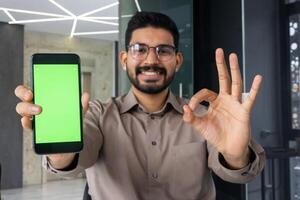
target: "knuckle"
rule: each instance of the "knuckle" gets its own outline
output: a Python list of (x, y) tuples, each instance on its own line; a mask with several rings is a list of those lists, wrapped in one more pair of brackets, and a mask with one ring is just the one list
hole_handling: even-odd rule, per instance
[(16, 108), (15, 108), (17, 113), (20, 114), (21, 114), (22, 103), (18, 103), (16, 106)]
[(30, 116), (30, 112), (29, 105), (27, 103), (21, 102), (17, 104), (16, 109), (17, 113), (21, 115), (22, 116)]
[(222, 80), (227, 80), (228, 78), (228, 76), (226, 74), (222, 73), (219, 74), (219, 79)]
[(22, 85), (18, 85), (20, 86), (17, 86), (15, 90), (15, 95), (20, 98), (21, 98), (21, 94), (23, 89), (24, 91), (24, 86)]
[(20, 86), (17, 86), (14, 91), (14, 93), (17, 97), (18, 95), (18, 91)]
[(232, 80), (232, 85), (241, 85), (241, 82), (237, 80)]
[(24, 88), (24, 86), (22, 85), (18, 85), (15, 90), (15, 93), (19, 92), (20, 90)]
[(195, 96), (192, 96), (191, 101), (192, 102), (194, 102), (198, 100), (199, 99)]
[(206, 93), (210, 92), (210, 90), (206, 88), (202, 89), (203, 94), (204, 93)]

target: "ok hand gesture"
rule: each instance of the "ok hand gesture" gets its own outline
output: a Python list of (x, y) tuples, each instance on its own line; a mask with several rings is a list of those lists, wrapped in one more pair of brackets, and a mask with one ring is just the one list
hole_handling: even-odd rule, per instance
[[(196, 93), (191, 99), (188, 105), (184, 105), (184, 114), (183, 118), (185, 122), (190, 123), (198, 133), (202, 136), (211, 144), (223, 155), (228, 165), (232, 168), (236, 169), (241, 168), (248, 164), (249, 160), (249, 152), (248, 145), (251, 139), (250, 122), (250, 114), (261, 84), (262, 76), (256, 75), (253, 81), (250, 93), (243, 103), (242, 100), (242, 82), (241, 75), (236, 54), (231, 54), (229, 57), (230, 69), (232, 80), (230, 78), (224, 57), (224, 53), (222, 49), (216, 49), (216, 62), (219, 79), (219, 94), (216, 93), (207, 89), (203, 89)], [(197, 106), (201, 101), (206, 101), (210, 104), (207, 112), (203, 117), (196, 116), (193, 112)]]

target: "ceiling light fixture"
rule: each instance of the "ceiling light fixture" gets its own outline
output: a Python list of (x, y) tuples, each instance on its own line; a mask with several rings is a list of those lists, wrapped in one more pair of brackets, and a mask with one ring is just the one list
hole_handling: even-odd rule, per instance
[(96, 23), (107, 24), (109, 25), (118, 26), (118, 23), (110, 22), (99, 20), (92, 19), (84, 17), (82, 18), (83, 17), (78, 17), (79, 20), (92, 22)]
[(135, 0), (135, 2), (138, 12), (141, 12), (141, 8), (139, 4), (138, 0)]
[(76, 17), (74, 14), (62, 6), (58, 3), (53, 0), (49, 0), (50, 2), (56, 6), (69, 15), (73, 17)]
[(105, 31), (91, 32), (78, 32), (73, 34), (76, 35), (93, 35), (98, 34), (96, 35), (101, 34), (106, 34), (119, 33), (119, 31), (118, 30), (115, 30), (111, 31)]
[(10, 11), (8, 11), (5, 9), (3, 10), (8, 17), (13, 21), (16, 21), (14, 17), (8, 12)]
[(71, 37), (75, 36), (74, 35), (77, 23), (77, 18), (75, 18), (73, 22), (72, 28), (70, 36)]
[(120, 18), (118, 17), (88, 17), (89, 19), (93, 19), (106, 20), (117, 20)]
[(8, 8), (0, 7), (1, 10), (6, 10), (12, 12), (23, 13), (27, 14), (40, 15), (44, 16), (57, 17), (70, 17), (67, 15), (63, 15), (50, 13), (44, 12), (31, 11), (27, 10), (14, 9)]
[[(103, 34), (107, 34), (118, 33), (118, 30), (106, 31), (84, 32), (76, 33), (76, 28), (78, 21), (86, 21), (90, 22), (110, 25), (114, 26), (118, 26), (118, 23), (103, 20), (116, 20), (119, 18), (117, 17), (102, 17), (88, 16), (94, 14), (112, 7), (119, 5), (119, 1), (96, 9), (82, 14), (78, 16), (77, 16), (70, 11), (54, 0), (49, 0), (49, 3), (50, 2), (67, 14), (67, 15), (56, 14), (52, 13), (25, 10), (8, 8), (0, 7), (0, 11), (3, 10), (8, 17), (12, 20), (7, 23), (12, 24), (26, 24), (30, 23), (49, 22), (58, 21), (73, 20), (73, 23), (70, 34), (70, 38), (76, 35), (84, 35)], [(27, 20), (16, 20), (13, 16), (12, 14), (13, 12), (26, 14), (30, 14), (50, 17), (52, 18), (46, 18)], [(138, 4), (137, 0), (135, 0), (136, 2)]]
[(76, 16), (77, 15), (75, 15), (67, 9), (65, 8), (61, 5), (55, 1), (53, 0), (49, 0), (50, 2), (66, 13), (72, 17), (73, 17), (73, 23), (70, 35), (71, 39), (72, 38), (76, 29), (77, 21), (78, 20)]
[(42, 19), (26, 20), (19, 20), (7, 22), (10, 24), (24, 24), (33, 23), (48, 22), (58, 21), (73, 20), (73, 18), (67, 17), (63, 18), (48, 18)]
[(121, 18), (128, 18), (134, 16), (131, 14), (127, 14), (129, 15), (122, 15)]
[(78, 16), (81, 17), (85, 17), (89, 15), (95, 14), (96, 13), (107, 9), (115, 6), (119, 5), (119, 2), (115, 2), (115, 3), (110, 4), (99, 8), (91, 11), (89, 12), (84, 13)]

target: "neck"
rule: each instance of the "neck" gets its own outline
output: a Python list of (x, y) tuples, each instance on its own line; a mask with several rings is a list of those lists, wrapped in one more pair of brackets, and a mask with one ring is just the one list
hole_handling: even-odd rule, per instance
[(144, 93), (140, 91), (134, 87), (132, 87), (132, 91), (135, 96), (136, 97), (138, 102), (150, 113), (158, 111), (163, 107), (167, 98), (168, 93), (168, 89), (166, 89), (163, 91), (157, 94), (150, 94)]

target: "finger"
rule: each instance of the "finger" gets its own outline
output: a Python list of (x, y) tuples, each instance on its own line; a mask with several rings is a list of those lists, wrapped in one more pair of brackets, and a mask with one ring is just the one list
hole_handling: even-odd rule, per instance
[(31, 102), (33, 98), (33, 94), (32, 91), (25, 86), (23, 85), (19, 85), (15, 90), (15, 94), (18, 98), (22, 100), (22, 101)]
[(21, 102), (17, 104), (16, 108), (16, 112), (20, 115), (22, 116), (26, 116), (31, 117), (31, 116), (40, 114), (42, 112), (42, 108), (41, 107), (31, 103), (27, 102)]
[(253, 106), (257, 95), (262, 81), (262, 76), (260, 75), (256, 75), (254, 79), (248, 96), (242, 105), (243, 105), (244, 108), (249, 112), (250, 112)]
[(90, 98), (90, 95), (86, 92), (84, 93), (83, 94), (81, 98), (81, 101), (83, 109), (83, 114), (85, 114), (87, 112)]
[(184, 111), (183, 120), (187, 123), (191, 124), (195, 129), (199, 131), (199, 133), (203, 133), (205, 131), (203, 131), (204, 129), (202, 121), (203, 121), (202, 117), (195, 116), (192, 111), (188, 105), (184, 105), (183, 108)]
[(242, 80), (240, 71), (238, 61), (237, 55), (233, 53), (229, 56), (230, 67), (232, 80), (231, 90), (231, 94), (234, 98), (236, 100), (241, 102), (242, 92)]
[(183, 119), (185, 122), (191, 123), (193, 121), (194, 117), (194, 116), (191, 110), (188, 105), (184, 105), (183, 108), (184, 112)]
[(224, 58), (224, 54), (223, 49), (219, 48), (216, 51), (215, 56), (218, 73), (219, 81), (219, 92), (222, 93), (226, 93), (230, 94), (231, 93), (230, 89), (230, 79), (227, 68), (226, 63)]
[(217, 94), (214, 92), (210, 90), (206, 89), (203, 89), (201, 90), (194, 95), (193, 95), (191, 99), (190, 98), (189, 107), (190, 107), (193, 112), (197, 106), (203, 101), (206, 101), (210, 103), (216, 99), (217, 98)]
[(25, 116), (21, 118), (21, 122), (22, 126), (26, 132), (31, 132), (32, 130), (32, 122), (31, 117)]

